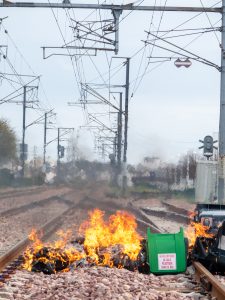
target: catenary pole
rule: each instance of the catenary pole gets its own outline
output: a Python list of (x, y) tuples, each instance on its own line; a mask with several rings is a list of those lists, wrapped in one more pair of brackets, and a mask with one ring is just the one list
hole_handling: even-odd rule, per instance
[(128, 108), (129, 102), (129, 81), (130, 63), (130, 58), (126, 58), (126, 75), (125, 94), (125, 105), (124, 116), (125, 114), (124, 121), (124, 143), (123, 162), (123, 182), (122, 186), (124, 194), (126, 192), (127, 184), (127, 155), (128, 137), (128, 120), (129, 106)]
[(26, 98), (27, 88), (25, 85), (23, 88), (23, 117), (22, 138), (22, 177), (24, 177), (25, 160), (25, 139), (26, 123)]
[(44, 140), (43, 155), (43, 162), (45, 165), (46, 161), (46, 154), (47, 138), (47, 111), (44, 115)]
[(119, 93), (120, 97), (120, 106), (119, 106), (120, 108), (118, 114), (118, 145), (117, 149), (118, 153), (117, 156), (118, 168), (119, 174), (121, 171), (121, 164), (122, 148), (122, 112), (123, 114), (122, 107), (122, 92)]
[(224, 197), (225, 193), (225, 160), (225, 0), (222, 0), (222, 23), (221, 44), (221, 72), (220, 93), (220, 111), (219, 132), (219, 160), (218, 181), (218, 199), (219, 203), (224, 203), (225, 201)]
[[(142, 6), (140, 5), (136, 6), (132, 4), (120, 5), (91, 4), (73, 3), (69, 1), (64, 1), (61, 3), (53, 3), (31, 2), (13, 2), (4, 0), (0, 3), (0, 7), (8, 7), (47, 8), (66, 8), (89, 9), (113, 10), (144, 11), (184, 12), (201, 12), (218, 13), (222, 13), (222, 30), (221, 53), (221, 77), (220, 100), (220, 108), (219, 131), (219, 162), (218, 187), (218, 194), (219, 202), (222, 203), (224, 202), (225, 188), (224, 180), (225, 176), (225, 50), (225, 0), (222, 0), (222, 7), (188, 7), (166, 6)], [(124, 144), (124, 155), (123, 160), (126, 165), (127, 141), (125, 137)], [(125, 132), (127, 136), (128, 116), (125, 111)], [(124, 179), (124, 188), (126, 185), (126, 173)], [(128, 114), (128, 102), (127, 104), (127, 112)]]
[(57, 175), (58, 179), (60, 175), (60, 150), (59, 152), (60, 148), (60, 128), (58, 128), (57, 144)]

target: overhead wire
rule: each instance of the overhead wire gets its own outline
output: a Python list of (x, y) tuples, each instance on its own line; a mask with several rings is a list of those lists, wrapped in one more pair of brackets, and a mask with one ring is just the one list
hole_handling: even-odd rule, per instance
[[(153, 68), (148, 71), (147, 71), (145, 75), (150, 73), (162, 66), (164, 63), (165, 65), (166, 60), (165, 62), (161, 62), (157, 65), (153, 67)], [(183, 47), (184, 49), (194, 42), (196, 40), (202, 36), (200, 35), (196, 37), (194, 39), (188, 43)], [(215, 25), (221, 21), (222, 20), (218, 20), (214, 25)], [(171, 58), (175, 56), (173, 55), (172, 55)], [(130, 84), (132, 85), (132, 80)]]
[[(89, 115), (87, 107), (88, 106), (82, 105), (84, 116), (85, 121), (86, 119), (86, 123), (90, 122), (89, 121)], [(85, 74), (84, 70), (83, 61), (82, 59), (83, 55), (82, 56), (81, 51), (80, 49), (79, 58), (79, 59), (74, 58), (77, 60), (77, 63), (80, 58), (81, 61), (82, 69), (83, 71), (84, 77), (85, 79)], [(95, 10), (87, 16), (83, 21), (87, 19), (88, 17), (92, 15), (92, 14)], [(98, 70), (92, 59), (91, 60), (93, 64), (97, 70), (98, 72)], [(85, 54), (90, 58), (90, 54), (89, 56), (88, 52), (87, 50)], [(76, 20), (75, 14), (73, 9), (72, 12), (73, 10), (74, 19)], [(68, 11), (69, 18), (70, 16), (70, 20), (71, 22), (71, 18)], [(73, 24), (71, 24), (71, 27), (73, 27)], [(103, 4), (105, 2), (104, 0)], [(78, 49), (77, 52), (79, 51)], [(85, 81), (86, 83), (86, 78)], [(82, 82), (81, 80), (80, 82)]]
[[(20, 56), (21, 60), (23, 60), (33, 75), (26, 75), (18, 74), (14, 67), (13, 68), (10, 66), (16, 76), (21, 79), (23, 77), (29, 77), (33, 76), (34, 77), (39, 78), (39, 85), (40, 85), (46, 100), (49, 104), (51, 106), (48, 99), (39, 76), (36, 75), (33, 69), (25, 57), (20, 50), (13, 38), (10, 34), (6, 27), (2, 24), (1, 25), (4, 30), (5, 35), (6, 34), (8, 39), (11, 43), (17, 52)], [(20, 80), (20, 84), (22, 85), (26, 85), (24, 81)], [(15, 89), (16, 90), (15, 86), (11, 86)], [(9, 80), (11, 79), (7, 78), (5, 79)], [(10, 81), (13, 82), (13, 80)], [(16, 83), (15, 80), (14, 83)], [(42, 104), (44, 104), (43, 101)]]
[[(138, 83), (134, 86), (133, 91), (130, 98), (132, 98), (134, 94), (139, 87), (143, 78), (145, 75), (150, 64), (151, 58), (152, 55), (154, 50), (156, 40), (153, 44), (152, 48), (151, 49), (149, 58), (147, 64), (141, 77), (140, 78)], [(164, 8), (161, 14), (160, 20), (158, 26), (156, 36), (158, 35), (158, 32), (160, 28), (162, 21), (165, 11), (165, 8), (168, 0), (165, 0), (164, 4)], [(147, 37), (148, 39), (148, 36)]]
[[(212, 29), (213, 29), (213, 26), (211, 21), (207, 12), (205, 10), (205, 14)], [(220, 41), (215, 31), (214, 30), (214, 34), (217, 41), (220, 47)], [(203, 8), (204, 9), (205, 9), (204, 5), (202, 1), (203, 0), (199, 0)]]
[[(147, 45), (145, 43), (143, 50), (142, 48), (143, 52), (141, 58), (141, 62), (140, 62), (137, 74), (136, 81), (134, 83), (134, 88), (133, 88), (134, 90), (137, 84), (138, 79), (140, 74), (142, 65), (144, 58), (144, 57), (146, 50)], [(149, 32), (151, 29), (152, 24), (153, 26), (153, 22), (155, 10), (153, 10), (151, 18), (151, 21), (149, 27)], [(156, 5), (156, 1), (158, 0), (155, 0), (154, 4), (154, 8)], [(148, 36), (147, 37), (148, 39)]]
[[(205, 12), (200, 12), (193, 16), (194, 17), (189, 18), (183, 22), (173, 28), (169, 30), (164, 32), (164, 34), (159, 37), (163, 37), (171, 32), (172, 32), (178, 29), (177, 28), (181, 27), (196, 18), (203, 14)], [(166, 62), (160, 62), (159, 66), (156, 66), (151, 69), (149, 73), (145, 68), (145, 70), (141, 76), (138, 76), (143, 79), (145, 75), (150, 73), (152, 69), (153, 70), (154, 70)], [(139, 54), (145, 47), (145, 44), (130, 57), (133, 58)], [(183, 47), (184, 49), (187, 47), (197, 39), (201, 36), (199, 36), (195, 38), (190, 42)], [(136, 88), (135, 91), (133, 89), (133, 93), (130, 95), (133, 97), (140, 85), (141, 83), (141, 81), (140, 80), (138, 88)], [(211, 6), (210, 7), (212, 8), (218, 5), (221, 1), (219, 1), (217, 2)], [(135, 82), (137, 80), (135, 79), (131, 82)], [(213, 25), (215, 26), (220, 20)]]
[[(50, 0), (48, 0), (48, 2), (49, 4), (53, 15), (57, 26), (60, 33), (62, 39), (65, 44), (66, 44), (66, 41), (63, 34), (61, 27), (60, 27), (58, 19), (51, 4)], [(66, 48), (69, 55), (69, 57), (71, 62), (74, 75), (80, 95), (82, 97), (81, 91), (79, 86), (79, 82), (75, 68), (75, 66), (69, 50), (70, 49)]]

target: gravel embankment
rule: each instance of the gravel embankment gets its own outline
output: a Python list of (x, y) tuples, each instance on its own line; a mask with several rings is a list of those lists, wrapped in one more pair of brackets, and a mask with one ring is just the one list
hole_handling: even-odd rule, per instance
[(225, 288), (225, 276), (217, 275), (214, 276), (219, 280), (222, 285), (224, 285)]
[(12, 216), (8, 218), (3, 218), (5, 217), (0, 218), (0, 251), (5, 251), (10, 248), (18, 242), (25, 238), (30, 232), (32, 228), (39, 228), (47, 222), (68, 208), (66, 204), (62, 203), (58, 203), (57, 201), (42, 207), (37, 207), (31, 210), (27, 210), (27, 211), (18, 215)]
[(174, 221), (165, 219), (166, 218), (155, 217), (157, 216), (152, 216), (148, 215), (149, 219), (161, 229), (166, 232), (172, 233), (176, 233), (180, 231), (180, 227), (186, 228), (187, 226), (187, 225), (179, 223), (175, 220)]
[(163, 205), (160, 199), (150, 198), (148, 199), (140, 199), (133, 201), (132, 200), (132, 204), (134, 207), (141, 208), (163, 208)]
[(195, 203), (191, 203), (184, 199), (170, 199), (166, 201), (169, 204), (176, 206), (179, 208), (181, 208), (191, 212), (195, 210), (196, 205)]
[(43, 191), (38, 190), (36, 191), (34, 190), (32, 194), (27, 195), (23, 195), (17, 196), (15, 195), (9, 198), (10, 197), (0, 199), (0, 212), (3, 211), (13, 208), (20, 207), (20, 206), (29, 204), (40, 201), (47, 198), (54, 196), (61, 196), (66, 193), (70, 193), (71, 189), (67, 187), (61, 187), (59, 188), (51, 188), (47, 189), (47, 190), (43, 188)]
[[(176, 221), (176, 219), (173, 220), (164, 218), (165, 217), (160, 217), (145, 213), (146, 216), (157, 226), (161, 229), (166, 232), (175, 233), (179, 231), (181, 226), (185, 228), (186, 228), (187, 225), (181, 223)], [(156, 199), (152, 198), (153, 199), (141, 199), (132, 202), (133, 207), (139, 209), (143, 208), (152, 210), (157, 211), (168, 211), (168, 207), (164, 206), (160, 199)]]
[(39, 300), (43, 299), (48, 300), (58, 299), (63, 300), (77, 300), (81, 299), (100, 300), (104, 299), (123, 300), (161, 300), (165, 299), (169, 300), (182, 299), (209, 299), (205, 297), (200, 298), (198, 293), (193, 292), (194, 286), (184, 274), (165, 276), (146, 275), (128, 271), (124, 269), (113, 269), (101, 267), (92, 267), (90, 268), (81, 268), (65, 273), (60, 273), (52, 275), (45, 275), (41, 273), (31, 273), (24, 270), (16, 272), (11, 279), (0, 292), (0, 299), (6, 298), (3, 299), (16, 299), (20, 300), (25, 299)]
[[(82, 299), (111, 300), (127, 300), (131, 299), (140, 300), (158, 300), (193, 299), (209, 299), (193, 291), (195, 286), (185, 274), (166, 276), (145, 275), (137, 272), (131, 272), (124, 269), (112, 269), (104, 267), (85, 267), (72, 270), (66, 273), (60, 273), (52, 275), (45, 275), (41, 273), (33, 273), (23, 270), (17, 271), (6, 283), (0, 290), (0, 299), (16, 299), (21, 300), (25, 299), (40, 300), (77, 300)], [(121, 209), (125, 209), (129, 200), (123, 201), (120, 199), (112, 199), (104, 197), (104, 190), (99, 189), (91, 190), (75, 191), (74, 194), (70, 194), (66, 198), (76, 203), (87, 196), (92, 198), (86, 202), (80, 201), (84, 204), (72, 213), (66, 216), (62, 228), (63, 230), (72, 229), (73, 235), (71, 239), (77, 236), (77, 230), (82, 221), (87, 218), (87, 212), (91, 203), (96, 199), (98, 207), (106, 210), (106, 214), (120, 205)], [(37, 207), (32, 217), (26, 214), (13, 217), (11, 224), (15, 224), (13, 231), (11, 227), (7, 232), (7, 224), (0, 228), (0, 235), (4, 235), (6, 243), (12, 244), (19, 234), (26, 234), (28, 230), (28, 224), (33, 225), (36, 221), (37, 225), (44, 223), (42, 216), (48, 220), (52, 217), (48, 214), (53, 213), (54, 209), (59, 213), (62, 208), (63, 203), (58, 203), (47, 209), (42, 207), (39, 211)], [(164, 226), (161, 220), (157, 220), (159, 227)], [(154, 207), (160, 207), (158, 201)], [(165, 221), (167, 225), (169, 221)]]

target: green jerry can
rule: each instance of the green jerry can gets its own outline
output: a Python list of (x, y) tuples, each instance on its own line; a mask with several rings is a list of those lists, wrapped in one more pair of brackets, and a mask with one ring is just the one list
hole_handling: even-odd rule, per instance
[(185, 272), (187, 267), (187, 263), (188, 245), (187, 240), (184, 236), (183, 228), (181, 226), (180, 232), (172, 234), (163, 233), (161, 234), (155, 233), (151, 233), (150, 228), (147, 229), (147, 259), (151, 273), (158, 274), (163, 274), (178, 273)]

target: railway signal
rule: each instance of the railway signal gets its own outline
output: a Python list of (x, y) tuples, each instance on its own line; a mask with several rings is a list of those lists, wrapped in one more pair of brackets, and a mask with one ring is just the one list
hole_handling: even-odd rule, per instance
[(58, 150), (59, 154), (59, 158), (63, 158), (64, 157), (65, 147), (60, 145), (59, 146)]
[(175, 59), (174, 65), (178, 68), (182, 67), (183, 66), (187, 68), (189, 68), (192, 64), (192, 63), (188, 58), (184, 60), (181, 60), (179, 57), (176, 61)]
[(204, 137), (204, 140), (200, 140), (198, 141), (204, 144), (198, 148), (201, 149), (203, 149), (203, 155), (207, 157), (208, 160), (213, 154), (213, 150), (215, 149), (219, 149), (213, 145), (219, 141), (216, 140), (214, 141), (212, 136), (208, 135)]

